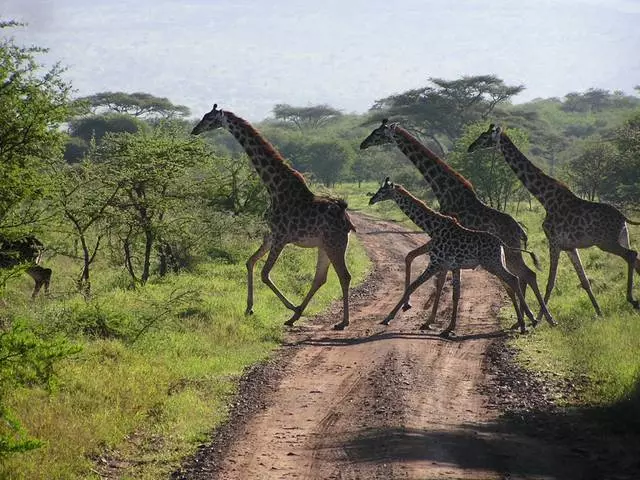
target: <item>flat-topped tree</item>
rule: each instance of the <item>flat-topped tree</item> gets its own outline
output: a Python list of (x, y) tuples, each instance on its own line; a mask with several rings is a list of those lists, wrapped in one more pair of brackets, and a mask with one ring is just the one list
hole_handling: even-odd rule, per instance
[(486, 231), (499, 237), (508, 248), (505, 253), (508, 270), (518, 277), (523, 296), (527, 285), (531, 287), (541, 307), (541, 313), (551, 325), (556, 325), (555, 321), (547, 309), (537, 284), (536, 273), (525, 264), (520, 248), (524, 245), (526, 249), (527, 236), (522, 227), (510, 216), (483, 203), (476, 194), (470, 182), (435, 154), (408, 131), (396, 123), (389, 123), (386, 118), (361, 144), (360, 148), (365, 149), (375, 145), (395, 144), (419, 170), (433, 191), (438, 200), (441, 213), (454, 217), (464, 226), (471, 229)]
[(640, 309), (640, 303), (633, 298), (633, 279), (634, 269), (640, 274), (640, 264), (637, 252), (630, 247), (627, 223), (636, 225), (640, 223), (631, 221), (612, 205), (584, 200), (575, 195), (566, 185), (546, 174), (529, 160), (515, 145), (504, 131), (492, 123), (468, 148), (469, 152), (483, 148), (498, 148), (506, 161), (523, 184), (540, 202), (546, 210), (546, 216), (542, 225), (548, 240), (550, 261), (549, 274), (544, 300), (548, 301), (555, 283), (560, 252), (565, 251), (571, 260), (581, 283), (582, 288), (586, 291), (597, 314), (601, 315), (602, 311), (593, 293), (579, 256), (578, 249), (596, 246), (602, 250), (617, 255), (628, 263), (627, 299), (635, 309)]
[[(343, 301), (343, 320), (333, 328), (342, 329), (349, 325), (349, 310), (348, 293), (351, 276), (346, 264), (345, 257), (349, 233), (355, 229), (346, 211), (347, 205), (344, 200), (315, 195), (309, 189), (301, 173), (289, 166), (271, 144), (250, 123), (231, 112), (218, 109), (216, 105), (205, 115), (191, 133), (196, 135), (206, 131), (221, 128), (226, 129), (241, 144), (266, 188), (271, 201), (267, 216), (269, 231), (260, 247), (247, 261), (248, 279), (248, 292), (246, 314), (253, 313), (253, 269), (256, 262), (268, 252), (268, 256), (261, 274), (262, 281), (274, 292), (286, 307), (294, 312), (286, 324), (291, 326), (299, 318), (317, 290), (326, 282), (329, 265), (333, 265), (342, 287)], [(270, 279), (270, 272), (286, 244), (319, 248), (315, 276), (309, 291), (299, 306), (292, 304)]]
[[(533, 322), (534, 318), (523, 296), (517, 277), (508, 271), (504, 263), (503, 250), (508, 249), (499, 238), (487, 232), (471, 230), (460, 225), (456, 219), (434, 211), (400, 185), (394, 185), (387, 177), (381, 187), (372, 197), (369, 203), (374, 204), (381, 201), (393, 200), (404, 213), (417, 225), (430, 235), (431, 239), (427, 244), (407, 254), (407, 280), (403, 297), (383, 321), (386, 326), (402, 307), (406, 305), (411, 294), (422, 284), (436, 274), (438, 279), (436, 298), (431, 316), (421, 328), (429, 328), (434, 320), (443, 280), (449, 270), (453, 271), (453, 309), (450, 325), (440, 334), (446, 337), (455, 329), (460, 291), (460, 269), (473, 269), (480, 266), (500, 279), (504, 284), (516, 312), (519, 327), (523, 334), (526, 330), (523, 318), (523, 312)], [(420, 254), (429, 253), (429, 264), (423, 273), (412, 283), (408, 284), (410, 263), (409, 258)]]

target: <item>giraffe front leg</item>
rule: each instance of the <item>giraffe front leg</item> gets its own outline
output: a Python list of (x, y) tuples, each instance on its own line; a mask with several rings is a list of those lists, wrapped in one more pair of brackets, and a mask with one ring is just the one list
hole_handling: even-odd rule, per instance
[(280, 291), (270, 278), (270, 273), (285, 245), (281, 243), (273, 243), (266, 261), (261, 273), (261, 279), (276, 295), (289, 310), (296, 311), (297, 307)]
[[(411, 251), (406, 255), (405, 260), (405, 291), (411, 283), (411, 267), (413, 260), (419, 256), (427, 253), (429, 249), (429, 242)], [(402, 307), (403, 312), (409, 310), (412, 306), (408, 297)]]
[(247, 295), (247, 304), (245, 312), (245, 315), (249, 315), (253, 314), (253, 309), (254, 277), (253, 273), (254, 271), (254, 267), (257, 261), (264, 256), (271, 246), (271, 240), (270, 236), (265, 236), (261, 245), (258, 249), (246, 262), (247, 274), (248, 274), (247, 281), (248, 290)]
[(410, 296), (416, 289), (430, 278), (441, 270), (440, 268), (432, 263), (430, 263), (422, 274), (412, 283), (409, 286), (405, 291), (401, 299), (387, 316), (381, 323), (383, 325), (388, 325)]
[(294, 311), (294, 313), (290, 319), (284, 324), (291, 327), (301, 316), (306, 307), (316, 292), (327, 280), (327, 274), (330, 263), (329, 258), (324, 250), (320, 248), (318, 251), (316, 270), (314, 280), (308, 293), (302, 302)]

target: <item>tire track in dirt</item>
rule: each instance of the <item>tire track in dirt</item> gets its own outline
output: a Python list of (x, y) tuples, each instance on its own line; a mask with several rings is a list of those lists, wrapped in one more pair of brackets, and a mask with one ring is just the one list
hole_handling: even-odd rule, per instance
[[(304, 320), (289, 333), (276, 381), (271, 381), (260, 398), (261, 406), (248, 418), (232, 419), (227, 429), (232, 431), (227, 442), (194, 462), (215, 467), (187, 469), (175, 478), (217, 478), (227, 480), (266, 479), (374, 479), (583, 478), (579, 459), (564, 448), (506, 432), (495, 409), (490, 409), (481, 389), (489, 383), (482, 368), (489, 342), (501, 333), (495, 316), (505, 300), (498, 281), (480, 270), (463, 272), (457, 337), (454, 341), (439, 338), (436, 333), (420, 331), (434, 287), (430, 281), (413, 295), (413, 309), (400, 313), (388, 328), (378, 324), (401, 297), (404, 279), (404, 255), (427, 240), (425, 235), (407, 232), (402, 226), (352, 214), (359, 235), (376, 267), (369, 280), (352, 293), (351, 326), (341, 333), (331, 329), (340, 313), (340, 301), (321, 316)], [(448, 323), (451, 311), (451, 291), (448, 279), (437, 318), (439, 330)], [(426, 266), (425, 258), (414, 261), (414, 277)]]

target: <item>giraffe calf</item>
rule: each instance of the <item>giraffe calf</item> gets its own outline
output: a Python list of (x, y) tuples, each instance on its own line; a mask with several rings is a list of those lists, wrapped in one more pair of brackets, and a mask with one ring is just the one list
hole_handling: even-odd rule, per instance
[[(403, 297), (381, 323), (387, 326), (400, 309), (407, 305), (411, 294), (421, 285), (435, 275), (438, 275), (438, 289), (442, 288), (444, 277), (450, 269), (453, 273), (453, 308), (451, 321), (441, 335), (447, 337), (455, 329), (460, 295), (460, 269), (473, 269), (480, 266), (500, 279), (503, 283), (515, 309), (519, 328), (522, 333), (527, 332), (522, 314), (525, 313), (533, 323), (535, 319), (525, 300), (520, 287), (518, 278), (506, 268), (504, 253), (505, 246), (499, 238), (487, 232), (471, 230), (460, 225), (454, 218), (443, 215), (431, 209), (422, 201), (418, 199), (400, 185), (395, 185), (386, 178), (383, 184), (370, 200), (370, 205), (385, 200), (394, 200), (401, 210), (416, 224), (431, 236), (430, 241), (424, 246), (411, 252), (407, 257), (407, 266), (409, 266), (409, 257), (415, 258), (419, 254), (428, 253), (430, 258), (427, 268), (410, 285), (408, 274)], [(436, 292), (436, 303), (430, 320), (420, 328), (428, 328), (435, 315), (440, 292)]]

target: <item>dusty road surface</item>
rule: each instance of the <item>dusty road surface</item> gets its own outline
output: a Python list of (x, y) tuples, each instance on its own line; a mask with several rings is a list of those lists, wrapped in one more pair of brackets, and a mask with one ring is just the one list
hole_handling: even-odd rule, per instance
[[(448, 278), (442, 300), (435, 332), (424, 332), (417, 329), (428, 313), (434, 288), (432, 280), (415, 293), (411, 310), (400, 313), (388, 328), (378, 324), (402, 295), (405, 253), (426, 241), (426, 235), (408, 232), (403, 226), (353, 214), (358, 233), (376, 267), (368, 282), (352, 292), (351, 327), (338, 333), (331, 328), (340, 316), (340, 303), (320, 317), (303, 319), (288, 335), (288, 341), (278, 359), (261, 374), (249, 379), (247, 397), (238, 399), (239, 408), (222, 435), (173, 478), (212, 478), (228, 480), (267, 479), (548, 479), (592, 478), (583, 457), (568, 447), (509, 431), (499, 419), (499, 412), (491, 406), (486, 393), (490, 380), (483, 366), (489, 344), (502, 334), (495, 315), (506, 299), (499, 282), (481, 270), (463, 272), (457, 336), (454, 340), (441, 339), (437, 334), (449, 320), (451, 311), (451, 286)], [(414, 278), (426, 265), (425, 259), (415, 261)]]

